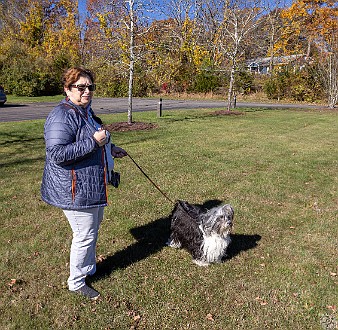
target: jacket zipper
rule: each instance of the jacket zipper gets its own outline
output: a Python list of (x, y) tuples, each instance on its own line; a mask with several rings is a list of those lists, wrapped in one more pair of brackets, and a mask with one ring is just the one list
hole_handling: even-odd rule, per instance
[(105, 192), (106, 202), (108, 205), (108, 193), (107, 176), (107, 167), (105, 165), (105, 161), (106, 157), (105, 152), (105, 146), (103, 146), (102, 149), (102, 161), (104, 168), (104, 178)]
[(75, 171), (76, 170), (72, 169), (72, 188), (71, 186), (72, 192), (72, 199), (73, 203), (75, 200), (75, 196), (76, 190), (75, 192), (76, 182), (76, 178)]

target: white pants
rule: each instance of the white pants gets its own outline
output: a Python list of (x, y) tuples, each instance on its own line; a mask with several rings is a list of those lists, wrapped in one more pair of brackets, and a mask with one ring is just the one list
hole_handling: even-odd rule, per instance
[(99, 228), (103, 218), (104, 207), (97, 207), (78, 211), (80, 210), (63, 210), (63, 211), (67, 218), (73, 232), (73, 236), (70, 254), (70, 275), (68, 279), (68, 284), (69, 290), (74, 291), (85, 285), (85, 280), (86, 276), (95, 274), (96, 268), (96, 245)]

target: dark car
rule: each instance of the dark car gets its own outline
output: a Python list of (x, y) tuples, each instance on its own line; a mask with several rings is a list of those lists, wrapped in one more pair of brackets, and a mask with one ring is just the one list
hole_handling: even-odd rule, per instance
[(1, 85), (0, 87), (0, 106), (3, 106), (4, 104), (7, 100), (7, 98), (3, 87)]

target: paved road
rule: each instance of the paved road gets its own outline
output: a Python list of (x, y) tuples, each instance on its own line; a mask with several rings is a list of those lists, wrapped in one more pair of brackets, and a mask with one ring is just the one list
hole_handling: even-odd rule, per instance
[[(39, 103), (15, 104), (8, 103), (1, 107), (0, 108), (0, 122), (6, 122), (27, 120), (40, 119), (45, 119), (51, 110), (55, 107), (57, 103), (51, 102), (43, 102)], [(162, 102), (162, 109), (164, 114), (166, 109), (167, 110), (189, 109), (206, 108), (217, 108), (226, 109), (226, 101), (208, 100), (170, 100), (164, 99)], [(127, 98), (94, 98), (92, 106), (96, 114), (123, 113), (123, 112), (127, 113), (128, 103)], [(133, 98), (133, 112), (142, 111), (157, 111), (159, 102), (159, 99), (151, 98)], [(307, 105), (302, 106), (291, 104), (276, 104), (254, 103), (241, 103), (237, 103), (237, 107), (251, 107), (274, 108), (319, 108), (315, 106)]]

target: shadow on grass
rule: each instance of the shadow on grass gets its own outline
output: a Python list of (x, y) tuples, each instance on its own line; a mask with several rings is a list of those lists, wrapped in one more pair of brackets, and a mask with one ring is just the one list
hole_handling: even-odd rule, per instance
[[(95, 275), (91, 277), (91, 282), (94, 282), (102, 278), (110, 275), (114, 270), (123, 269), (156, 253), (165, 247), (170, 234), (170, 215), (167, 217), (161, 218), (142, 226), (131, 229), (131, 233), (137, 241), (137, 242), (110, 256), (97, 264), (97, 271)], [(262, 238), (258, 235), (232, 234), (232, 242), (229, 247), (226, 260), (229, 260), (242, 252), (253, 248), (257, 246), (257, 242)], [(220, 200), (210, 200), (199, 206), (209, 209), (222, 203)]]
[(95, 275), (91, 279), (93, 282), (109, 275), (115, 270), (119, 269), (123, 269), (154, 254), (159, 251), (164, 247), (169, 236), (170, 222), (170, 217), (161, 218), (146, 225), (131, 229), (131, 233), (137, 240), (137, 242), (110, 256), (97, 264), (97, 270)]
[(0, 107), (5, 108), (13, 108), (13, 107), (15, 108), (20, 107), (24, 107), (28, 106), (28, 105), (16, 103), (7, 103), (3, 105)]
[(0, 134), (0, 146), (7, 146), (7, 145), (11, 146), (15, 146), (20, 145), (24, 148), (27, 148), (26, 144), (29, 143), (44, 142), (44, 137), (42, 136), (27, 138), (27, 134), (23, 131), (21, 132), (10, 132), (12, 133), (2, 132)]
[(227, 251), (227, 256), (225, 260), (229, 260), (233, 258), (242, 252), (251, 249), (255, 248), (258, 244), (258, 242), (261, 238), (261, 236), (256, 234), (257, 235), (236, 234), (232, 234), (231, 237), (232, 241)]

